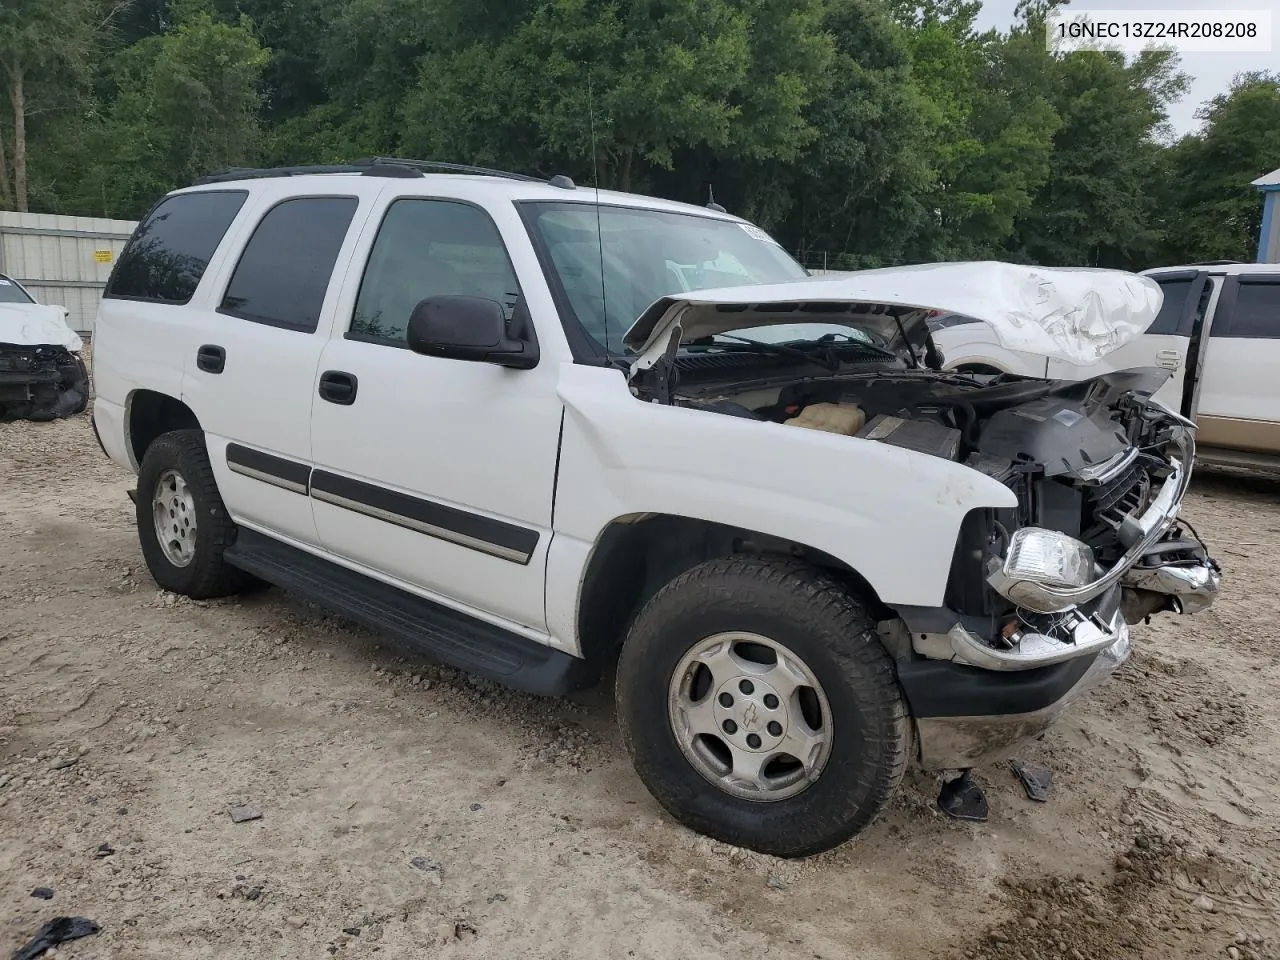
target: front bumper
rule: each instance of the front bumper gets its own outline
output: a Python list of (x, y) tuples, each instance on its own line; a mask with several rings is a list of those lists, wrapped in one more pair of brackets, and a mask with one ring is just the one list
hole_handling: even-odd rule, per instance
[(1013, 672), (988, 670), (944, 660), (919, 660), (899, 665), (899, 678), (910, 707), (918, 739), (920, 767), (929, 771), (965, 769), (1009, 758), (1027, 743), (1043, 734), (1071, 704), (1087, 695), (1129, 658), (1129, 625), (1117, 614), (1106, 637), (1106, 642), (1089, 653), (1049, 665)]
[[(1217, 596), (1219, 569), (1200, 544), (1174, 538), (1156, 545), (1107, 593), (1087, 605), (1047, 616), (1021, 612), (1023, 626), (1006, 649), (999, 649), (953, 615), (933, 616), (933, 623), (954, 622), (948, 631), (931, 635), (914, 629), (919, 659), (898, 663), (899, 679), (908, 701), (918, 737), (920, 765), (927, 770), (964, 769), (1005, 759), (1031, 740), (1043, 734), (1070, 704), (1085, 696), (1128, 658), (1130, 624), (1163, 609), (1190, 614), (1208, 607)], [(1049, 624), (1041, 634), (1031, 624)]]

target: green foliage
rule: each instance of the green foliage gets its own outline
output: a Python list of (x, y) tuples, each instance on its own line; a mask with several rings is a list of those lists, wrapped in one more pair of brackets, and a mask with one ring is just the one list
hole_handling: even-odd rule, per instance
[(144, 38), (118, 52), (107, 67), (116, 89), (107, 105), (58, 128), (65, 135), (50, 147), (49, 167), (62, 173), (48, 186), (54, 206), (112, 216), (138, 217), (166, 191), (222, 167), (253, 161), (259, 149), (260, 82), (269, 55), (259, 44), (247, 18), (233, 25), (217, 21), (206, 11), (185, 14), (169, 32)]
[[(1280, 164), (1280, 77), (1248, 75), (1205, 107), (1203, 131), (1168, 144), (1165, 110), (1186, 86), (1173, 57), (1082, 53), (1056, 58), (1044, 49), (1043, 18), (1060, 0), (1022, 0), (1018, 26), (1006, 32), (976, 30), (979, 0), (323, 0), (2, 0), (0, 21), (0, 207), (15, 205), (20, 179), (34, 209), (135, 218), (165, 192), (223, 166), (259, 163), (335, 163), (373, 154), (420, 156), (523, 170), (703, 203), (709, 196), (764, 225), (810, 262), (850, 268), (917, 260), (995, 257), (1053, 264), (1099, 264), (1138, 268), (1159, 262), (1252, 255), (1262, 204), (1248, 182)], [(18, 74), (24, 107), (11, 107)]]
[(1128, 64), (1117, 54), (1082, 52), (1050, 61), (1047, 90), (1062, 123), (1056, 134), (1048, 178), (1015, 229), (1015, 250), (1032, 262), (1128, 267), (1146, 264), (1157, 245), (1155, 191), (1161, 148), (1153, 136), (1165, 119), (1168, 99), (1184, 85), (1167, 54), (1146, 54)]
[(936, 258), (995, 256), (1011, 233), (1015, 218), (1030, 209), (1034, 193), (1046, 180), (1059, 118), (1045, 97), (1042, 84), (1028, 83), (1027, 67), (1043, 59), (1038, 38), (1025, 30), (1006, 36), (974, 34), (975, 4), (952, 3), (918, 11), (911, 35), (912, 82), (924, 103), (928, 138), (934, 146), (933, 180), (923, 201), (936, 212), (930, 227), (921, 232), (914, 247), (918, 255)]
[(1237, 76), (1229, 91), (1211, 100), (1199, 113), (1205, 124), (1202, 133), (1181, 139), (1168, 154), (1166, 167), (1169, 185), (1164, 255), (1184, 262), (1211, 259), (1253, 260), (1261, 224), (1261, 198), (1250, 182), (1280, 166), (1280, 74), (1251, 73)]

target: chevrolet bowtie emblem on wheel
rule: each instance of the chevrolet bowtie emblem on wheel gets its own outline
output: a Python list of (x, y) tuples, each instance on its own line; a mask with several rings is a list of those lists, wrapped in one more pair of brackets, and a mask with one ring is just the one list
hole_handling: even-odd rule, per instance
[(753, 731), (759, 728), (758, 708), (755, 703), (749, 702), (744, 710), (742, 724), (743, 728), (749, 731)]

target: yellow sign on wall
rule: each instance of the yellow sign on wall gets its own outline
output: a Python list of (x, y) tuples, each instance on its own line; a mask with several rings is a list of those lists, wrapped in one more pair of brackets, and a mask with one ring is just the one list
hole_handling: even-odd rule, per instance
[(96, 263), (103, 264), (111, 263), (113, 259), (113, 251), (109, 249), (102, 250), (94, 250), (94, 259)]

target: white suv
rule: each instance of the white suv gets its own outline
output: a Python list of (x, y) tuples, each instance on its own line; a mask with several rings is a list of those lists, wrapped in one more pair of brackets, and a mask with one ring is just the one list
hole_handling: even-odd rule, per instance
[[(137, 526), (147, 565), (161, 587), (197, 598), (231, 594), (254, 576), (317, 600), (443, 661), (525, 690), (555, 695), (589, 685), (616, 662), (618, 718), (643, 783), (679, 821), (720, 839), (782, 856), (808, 855), (839, 843), (869, 824), (912, 761), (929, 770), (964, 770), (1016, 750), (1127, 655), (1127, 623), (1165, 609), (1193, 612), (1214, 599), (1218, 568), (1176, 520), (1195, 450), (1185, 421), (1148, 400), (1142, 377), (1111, 376), (1065, 386), (1034, 379), (991, 385), (934, 369), (925, 321), (963, 265), (851, 286), (813, 280), (761, 229), (718, 210), (450, 165), (374, 159), (346, 167), (231, 171), (164, 197), (141, 222), (113, 272), (97, 317), (95, 426), (107, 456), (137, 472)], [(1128, 274), (1036, 281), (1109, 285), (1158, 307), (1158, 289)]]

